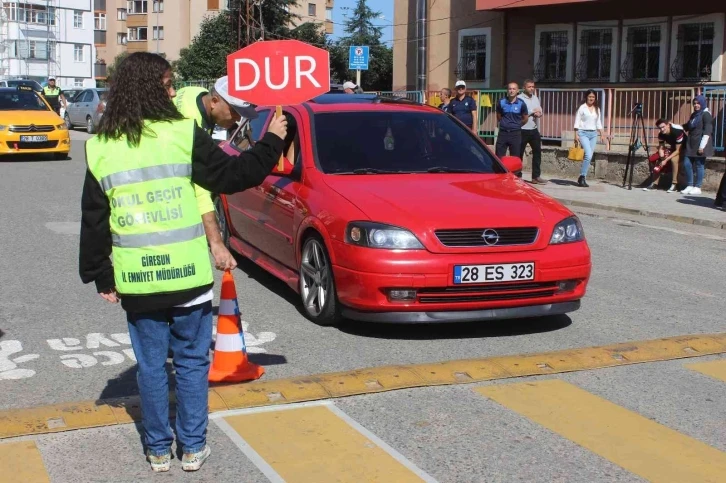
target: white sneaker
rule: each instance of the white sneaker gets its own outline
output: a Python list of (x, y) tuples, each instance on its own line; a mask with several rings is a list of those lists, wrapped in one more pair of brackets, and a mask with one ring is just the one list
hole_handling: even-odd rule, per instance
[(691, 194), (691, 193), (694, 188), (693, 186), (689, 186), (680, 192), (682, 194)]
[(667, 191), (667, 193), (672, 193), (676, 191), (676, 185), (674, 184), (672, 184), (670, 188)]
[(700, 188), (698, 187), (694, 187), (689, 193), (689, 194), (694, 195), (698, 195), (702, 194), (702, 192)]

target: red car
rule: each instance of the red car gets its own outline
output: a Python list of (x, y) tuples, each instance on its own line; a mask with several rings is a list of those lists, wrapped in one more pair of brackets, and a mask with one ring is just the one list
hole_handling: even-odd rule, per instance
[[(370, 95), (325, 95), (283, 110), (289, 122), (284, 167), (268, 177), (261, 186), (216, 200), (220, 225), (231, 248), (286, 282), (298, 294), (307, 317), (321, 325), (331, 325), (344, 318), (363, 321), (403, 323), (457, 322), (555, 315), (578, 310), (591, 273), (591, 256), (579, 219), (561, 204), (522, 181), (515, 173), (522, 170), (522, 160), (513, 156), (499, 160), (472, 132), (450, 115), (428, 106)], [(259, 116), (221, 145), (228, 152), (240, 150), (261, 137), (275, 112), (275, 106), (258, 107)]]

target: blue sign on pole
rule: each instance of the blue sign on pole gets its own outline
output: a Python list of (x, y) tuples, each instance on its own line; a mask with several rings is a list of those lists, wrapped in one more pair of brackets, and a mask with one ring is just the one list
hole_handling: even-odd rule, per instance
[(349, 70), (368, 70), (369, 62), (369, 46), (351, 46), (349, 50)]

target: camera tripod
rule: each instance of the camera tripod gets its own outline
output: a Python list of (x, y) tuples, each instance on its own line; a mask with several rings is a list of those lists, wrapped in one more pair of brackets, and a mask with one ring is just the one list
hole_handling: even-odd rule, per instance
[(642, 135), (646, 152), (646, 158), (650, 157), (648, 142), (648, 138), (642, 113), (642, 104), (637, 103), (631, 112), (633, 115), (633, 120), (630, 137), (629, 149), (627, 157), (622, 187), (625, 188), (626, 182), (629, 172), (628, 190), (632, 190), (632, 184), (635, 160), (634, 158), (637, 151), (642, 145), (639, 137), (638, 128), (642, 129)]

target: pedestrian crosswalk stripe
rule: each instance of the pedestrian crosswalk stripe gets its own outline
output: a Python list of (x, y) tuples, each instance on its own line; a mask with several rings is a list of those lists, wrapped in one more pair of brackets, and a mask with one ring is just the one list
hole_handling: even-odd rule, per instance
[(702, 442), (673, 430), (597, 396), (564, 381), (555, 379), (541, 381), (487, 386), (475, 389), (481, 394), (639, 476), (651, 481), (666, 482), (691, 483), (723, 481), (726, 470), (726, 454)]
[(0, 479), (0, 483), (46, 483), (50, 481), (39, 450), (34, 441), (21, 441), (23, 442), (0, 443)]
[(246, 411), (242, 414), (221, 417), (213, 419), (223, 430), (230, 428), (239, 436), (240, 441), (233, 435), (232, 439), (259, 469), (272, 481), (309, 482), (331, 481), (346, 482), (374, 481), (419, 482), (434, 482), (435, 480), (329, 402), (288, 408), (270, 408), (265, 411)]
[(722, 359), (720, 360), (700, 363), (688, 364), (685, 366), (690, 369), (701, 373), (722, 381), (726, 382), (726, 359)]

